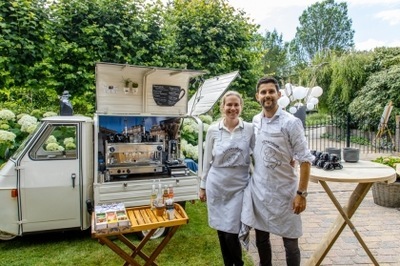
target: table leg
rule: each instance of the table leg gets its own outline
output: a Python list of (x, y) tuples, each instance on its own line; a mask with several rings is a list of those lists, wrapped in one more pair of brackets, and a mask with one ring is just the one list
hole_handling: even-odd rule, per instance
[(123, 250), (117, 245), (115, 243), (105, 236), (104, 237), (100, 237), (98, 240), (101, 244), (105, 244), (106, 245), (118, 255), (128, 263), (128, 265), (140, 266), (130, 255)]
[(346, 224), (348, 224), (354, 234), (372, 261), (375, 265), (379, 265), (378, 263), (368, 248), (351, 221), (350, 220), (353, 215), (365, 197), (371, 187), (373, 183), (359, 183), (352, 193), (348, 201), (347, 205), (343, 209), (342, 207), (325, 181), (319, 181), (326, 192), (340, 213), (334, 223), (331, 227), (328, 233), (317, 248), (316, 250), (309, 260), (308, 260), (306, 265), (320, 265), (327, 254), (343, 230)]
[(171, 239), (178, 229), (179, 228), (179, 224), (178, 226), (171, 227), (168, 233), (160, 243), (150, 256), (149, 260), (146, 261), (145, 266), (152, 265), (153, 262), (160, 253)]
[[(141, 250), (150, 239), (157, 229), (152, 229), (140, 242), (138, 245), (139, 246), (132, 245), (134, 244), (122, 235), (121, 234), (118, 238), (133, 251), (131, 255), (131, 258), (133, 258), (137, 255), (138, 255), (146, 261), (147, 261), (151, 258), (141, 251)], [(158, 264), (154, 263), (154, 262), (150, 265), (155, 266)], [(127, 262), (123, 265), (126, 266), (130, 264)]]

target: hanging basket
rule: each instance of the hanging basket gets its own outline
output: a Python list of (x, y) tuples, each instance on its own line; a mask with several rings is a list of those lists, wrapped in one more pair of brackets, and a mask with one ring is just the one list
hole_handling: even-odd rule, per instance
[(400, 207), (400, 182), (396, 182), (389, 184), (381, 182), (377, 182), (373, 184), (372, 189), (373, 199), (375, 204), (385, 207), (397, 208)]

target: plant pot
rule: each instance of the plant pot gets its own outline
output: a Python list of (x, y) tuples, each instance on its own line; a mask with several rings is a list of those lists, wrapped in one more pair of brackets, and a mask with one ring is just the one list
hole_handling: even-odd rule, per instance
[(400, 207), (400, 183), (399, 181), (389, 184), (381, 182), (377, 182), (373, 184), (372, 189), (372, 191), (374, 203), (380, 206), (387, 207), (396, 208)]
[(345, 162), (358, 162), (359, 158), (360, 150), (356, 148), (351, 148), (347, 147), (343, 149), (343, 158)]

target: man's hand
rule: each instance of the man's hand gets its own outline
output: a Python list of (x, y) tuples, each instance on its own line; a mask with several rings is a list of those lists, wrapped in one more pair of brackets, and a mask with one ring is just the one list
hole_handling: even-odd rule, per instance
[(296, 195), (294, 200), (293, 203), (293, 210), (295, 214), (299, 214), (305, 210), (306, 208), (306, 198), (303, 197), (299, 195)]

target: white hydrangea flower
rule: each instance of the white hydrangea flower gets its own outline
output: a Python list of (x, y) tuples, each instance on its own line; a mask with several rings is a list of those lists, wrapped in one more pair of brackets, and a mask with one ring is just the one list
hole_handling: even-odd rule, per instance
[(45, 118), (48, 117), (57, 116), (57, 113), (53, 112), (47, 112), (43, 114), (44, 119)]
[(63, 151), (66, 149), (64, 147), (59, 145), (58, 147), (58, 151)]
[(64, 151), (64, 147), (61, 146), (57, 143), (53, 143), (55, 142), (51, 143), (50, 143), (46, 145), (46, 150), (49, 151)]
[(65, 138), (63, 142), (65, 146), (66, 145), (69, 143), (74, 143), (74, 138), (72, 137), (68, 137), (70, 138)]
[(190, 158), (194, 160), (198, 160), (198, 146), (194, 146), (190, 144), (186, 141), (181, 141), (181, 150), (185, 157), (186, 158)]
[(199, 117), (202, 122), (206, 124), (211, 124), (213, 122), (213, 118), (209, 115), (200, 115)]
[(75, 150), (76, 149), (76, 145), (74, 143), (70, 142), (66, 144), (65, 145), (65, 149), (68, 150)]
[(0, 127), (0, 129), (5, 130), (7, 130), (11, 127), (7, 124), (1, 124)]
[(11, 146), (14, 143), (16, 136), (14, 133), (8, 131), (2, 130), (0, 130), (0, 144), (6, 144)]
[(19, 123), (22, 127), (25, 123), (30, 124), (36, 124), (37, 122), (37, 118), (33, 116), (27, 115), (29, 114), (24, 114), (18, 121), (18, 125)]
[(15, 115), (12, 111), (5, 109), (1, 110), (0, 111), (0, 118), (5, 120), (10, 121), (14, 120), (16, 116)]
[(193, 127), (190, 126), (192, 125), (184, 125), (183, 127), (183, 131), (187, 133), (193, 133), (194, 131)]
[(45, 143), (45, 144), (56, 143), (58, 146), (57, 139), (52, 135), (50, 136), (49, 136)]
[(26, 129), (26, 132), (30, 134), (31, 133), (36, 129), (37, 125), (38, 124), (33, 124), (29, 125)]
[(22, 132), (26, 132), (30, 133), (36, 128), (32, 127), (35, 126), (36, 127), (38, 123), (37, 118), (36, 118), (32, 116), (24, 114), (18, 121), (18, 125), (19, 123), (21, 126), (21, 130)]

